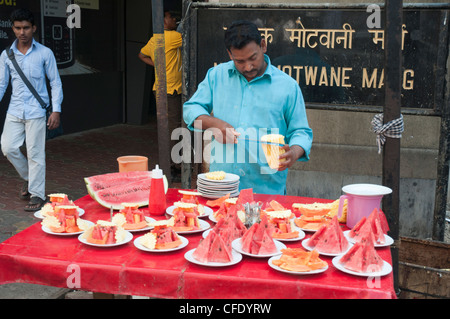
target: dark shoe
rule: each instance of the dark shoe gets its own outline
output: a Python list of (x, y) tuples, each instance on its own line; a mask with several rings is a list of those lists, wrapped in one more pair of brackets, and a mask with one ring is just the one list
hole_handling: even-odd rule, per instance
[(31, 194), (28, 191), (28, 181), (25, 181), (22, 186), (21, 190), (20, 191), (20, 195), (19, 195), (22, 200), (27, 200), (29, 199)]
[(32, 197), (30, 197), (30, 199), (29, 203), (25, 206), (24, 210), (27, 211), (32, 212), (40, 210), (44, 205), (46, 202), (46, 200), (44, 200), (38, 197), (34, 196)]

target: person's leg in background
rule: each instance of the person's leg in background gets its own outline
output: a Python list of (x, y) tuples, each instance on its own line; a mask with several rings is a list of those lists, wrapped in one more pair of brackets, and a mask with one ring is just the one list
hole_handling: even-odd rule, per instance
[(30, 198), (30, 202), (26, 210), (33, 211), (40, 208), (46, 200), (45, 189), (46, 167), (46, 156), (45, 152), (46, 140), (46, 118), (45, 116), (41, 118), (29, 120), (26, 121), (25, 130), (26, 147), (27, 151), (28, 165), (28, 179), (29, 181), (28, 190), (31, 195)]
[[(171, 135), (173, 131), (177, 128), (181, 128), (182, 113), (181, 94), (167, 94), (168, 108), (168, 119), (169, 135)], [(173, 182), (177, 182), (181, 181), (181, 164), (174, 163), (172, 159), (171, 164), (171, 174)], [(180, 141), (171, 139), (171, 140), (171, 149)]]
[(28, 184), (28, 161), (19, 148), (23, 145), (25, 138), (25, 121), (9, 114), (7, 114), (5, 120), (0, 142), (3, 155), (5, 156), (14, 167), (19, 175), (24, 181), (23, 185), (20, 192), (20, 197), (23, 199), (29, 199)]

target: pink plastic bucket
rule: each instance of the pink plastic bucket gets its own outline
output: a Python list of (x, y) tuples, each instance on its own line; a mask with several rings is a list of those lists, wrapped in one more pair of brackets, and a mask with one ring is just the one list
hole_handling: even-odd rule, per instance
[(390, 188), (384, 186), (371, 184), (353, 184), (342, 187), (342, 189), (345, 195), (340, 196), (338, 211), (338, 217), (342, 216), (343, 205), (346, 198), (348, 200), (347, 209), (347, 220), (346, 224), (349, 228), (353, 228), (363, 217), (368, 217), (375, 208), (380, 208), (382, 197), (393, 192)]

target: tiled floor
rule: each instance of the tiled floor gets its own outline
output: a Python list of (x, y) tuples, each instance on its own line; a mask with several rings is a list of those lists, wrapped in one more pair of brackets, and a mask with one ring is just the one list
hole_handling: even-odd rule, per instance
[[(149, 157), (149, 168), (154, 166), (158, 159), (158, 141), (156, 124), (152, 123), (147, 125), (137, 126), (123, 124), (62, 136), (47, 142), (47, 163), (46, 190), (47, 194), (54, 193), (67, 193), (70, 199), (77, 199), (87, 194), (83, 177), (118, 171), (117, 157), (124, 155), (141, 155)], [(27, 202), (22, 200), (18, 196), (22, 181), (10, 163), (4, 156), (0, 156), (0, 243), (18, 232), (39, 221), (29, 212), (25, 212), (23, 209)]]

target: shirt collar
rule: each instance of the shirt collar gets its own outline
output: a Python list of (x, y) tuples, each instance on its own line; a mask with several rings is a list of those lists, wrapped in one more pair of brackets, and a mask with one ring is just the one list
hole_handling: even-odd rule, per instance
[[(17, 42), (18, 40), (16, 39), (11, 46), (11, 47), (15, 53), (19, 53), (22, 54), (17, 48)], [(27, 52), (27, 53), (32, 51), (34, 48), (35, 46), (36, 48), (36, 43), (37, 43), (35, 39), (33, 37), (32, 42), (32, 44), (30, 48)]]
[[(264, 54), (264, 59), (267, 65), (264, 74), (259, 77), (258, 77), (253, 80), (256, 80), (260, 78), (266, 77), (270, 80), (271, 80), (272, 74), (271, 63), (270, 59), (268, 55)], [(229, 67), (228, 72), (230, 76), (234, 74), (240, 74), (240, 73), (236, 68), (234, 63), (231, 59)]]

